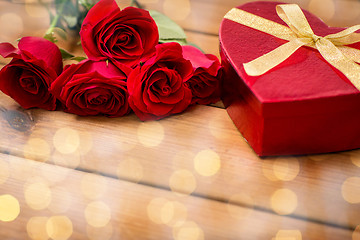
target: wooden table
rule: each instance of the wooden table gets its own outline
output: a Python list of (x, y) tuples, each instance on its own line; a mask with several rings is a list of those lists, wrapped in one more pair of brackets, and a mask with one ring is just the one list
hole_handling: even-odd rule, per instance
[[(0, 144), (0, 240), (17, 239), (88, 239), (97, 240), (120, 239), (189, 240), (218, 239), (271, 239), (275, 240), (302, 239), (360, 239), (360, 150), (332, 154), (286, 157), (258, 158), (235, 127), (220, 103), (215, 106), (194, 106), (183, 113), (158, 121), (141, 122), (135, 115), (114, 119), (103, 117), (81, 117), (61, 112), (53, 112), (36, 109), (24, 111), (12, 100), (1, 93)], [(236, 0), (141, 0), (147, 8), (161, 11), (171, 17), (185, 29), (189, 39), (207, 52), (218, 55), (218, 28), (224, 14), (233, 7), (247, 1)], [(30, 35), (42, 35), (48, 27), (48, 16), (46, 11), (31, 0), (20, 2), (0, 1), (0, 41), (10, 41), (14, 43), (18, 37)], [(318, 15), (331, 26), (348, 26), (360, 23), (360, 0), (290, 0)], [(67, 45), (70, 51), (77, 51), (76, 44)], [(124, 8), (130, 1), (120, 0), (119, 5)], [(2, 66), (7, 62), (1, 58)]]

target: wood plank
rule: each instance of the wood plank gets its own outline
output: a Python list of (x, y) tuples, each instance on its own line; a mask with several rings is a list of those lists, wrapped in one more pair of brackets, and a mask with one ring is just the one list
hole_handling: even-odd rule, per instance
[[(250, 204), (257, 208), (276, 213), (353, 228), (359, 224), (360, 214), (359, 185), (360, 163), (359, 150), (327, 155), (314, 155), (298, 157), (285, 157), (261, 159), (256, 156), (235, 128), (224, 109), (205, 106), (196, 106), (181, 114), (158, 121), (141, 122), (133, 115), (115, 119), (100, 117), (78, 117), (68, 113), (37, 110), (26, 111), (34, 121), (30, 121), (23, 113), (16, 110), (16, 104), (1, 93), (0, 102), (8, 110), (3, 112), (0, 124), (1, 135), (0, 140), (0, 151), (30, 159), (107, 175), (122, 179), (183, 193), (242, 204)], [(238, 198), (238, 193), (246, 196)]]
[[(100, 240), (117, 239), (185, 239), (189, 240), (216, 239), (284, 239), (334, 239), (351, 239), (352, 231), (271, 214), (230, 204), (189, 196), (182, 196), (163, 190), (88, 173), (31, 161), (9, 155), (0, 154), (1, 173), (0, 192), (0, 239), (7, 239), (69, 239), (96, 239)], [(2, 207), (6, 203), (8, 208)], [(7, 171), (8, 175), (3, 174)]]

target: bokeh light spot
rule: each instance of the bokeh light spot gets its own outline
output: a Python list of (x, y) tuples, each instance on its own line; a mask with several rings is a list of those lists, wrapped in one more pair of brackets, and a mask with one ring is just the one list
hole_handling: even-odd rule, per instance
[(44, 162), (48, 160), (50, 158), (50, 154), (51, 152), (49, 144), (43, 139), (39, 138), (30, 138), (27, 142), (24, 147), (24, 157), (28, 159)]
[(9, 41), (11, 42), (20, 37), (20, 36), (24, 29), (22, 17), (17, 14), (9, 12), (9, 13), (2, 14), (0, 17), (0, 21), (1, 37), (5, 37), (1, 40), (5, 41)]
[(320, 0), (322, 1), (316, 0), (311, 0), (308, 6), (309, 11), (311, 12), (322, 19), (323, 21), (327, 21), (331, 19), (332, 19), (335, 14), (335, 4), (333, 0)]
[(360, 177), (349, 177), (343, 182), (342, 187), (342, 195), (345, 200), (346, 201), (350, 203), (355, 204), (360, 203)]
[(132, 158), (127, 158), (120, 162), (117, 169), (117, 174), (120, 179), (126, 179), (133, 182), (138, 183), (143, 177), (143, 166), (136, 160)]
[(26, 203), (33, 209), (35, 210), (39, 210), (44, 209), (48, 207), (50, 203), (52, 198), (51, 191), (47, 185), (43, 182), (34, 182), (36, 183), (32, 183), (27, 186), (25, 186), (24, 194)]
[(274, 163), (273, 166), (274, 176), (280, 180), (285, 181), (290, 181), (296, 178), (300, 170), (300, 167), (298, 159), (294, 158), (277, 158)]
[(173, 236), (175, 240), (203, 240), (204, 238), (204, 233), (202, 229), (194, 222), (190, 221), (185, 222), (185, 223), (178, 227), (174, 227), (173, 230)]
[(88, 204), (85, 210), (85, 218), (88, 224), (94, 227), (102, 227), (106, 226), (109, 222), (111, 218), (111, 211), (109, 207), (104, 202), (100, 201), (95, 201)]
[(174, 192), (188, 195), (192, 193), (196, 188), (196, 181), (195, 177), (192, 172), (188, 171), (189, 170), (181, 169), (183, 170), (178, 170), (174, 172), (171, 176), (169, 181), (169, 185), (172, 191)]
[(289, 189), (279, 189), (272, 194), (271, 199), (271, 206), (274, 211), (280, 215), (287, 215), (293, 213), (297, 207), (298, 203), (297, 196), (294, 192)]
[(87, 225), (86, 229), (87, 235), (90, 240), (108, 240), (112, 238), (113, 232), (113, 228), (111, 224), (110, 223), (103, 227), (95, 227), (88, 225)]
[(53, 140), (54, 147), (61, 153), (64, 154), (70, 154), (75, 152), (78, 148), (80, 144), (80, 138), (79, 134), (76, 130), (69, 128), (59, 128), (54, 135)]
[(147, 212), (149, 219), (153, 222), (157, 224), (163, 224), (163, 220), (162, 211), (163, 207), (169, 202), (167, 199), (163, 198), (155, 198), (151, 200), (147, 207)]
[(189, 0), (180, 0), (182, 1), (174, 0), (165, 0), (163, 5), (164, 13), (168, 16), (174, 20), (183, 20), (187, 18), (191, 11), (191, 5)]
[(89, 199), (93, 200), (94, 199), (100, 198), (107, 190), (107, 185), (108, 183), (106, 178), (104, 177), (89, 173), (84, 175), (81, 181), (81, 190), (84, 196)]
[(164, 137), (164, 129), (162, 125), (159, 122), (155, 121), (150, 121), (148, 122), (144, 122), (139, 125), (137, 132), (139, 142), (143, 145), (147, 147), (153, 147), (157, 146), (163, 141)]
[(41, 18), (48, 17), (48, 13), (45, 7), (40, 4), (33, 4), (35, 3), (31, 0), (25, 0), (25, 8), (28, 15), (32, 17)]
[(70, 238), (73, 233), (73, 225), (70, 219), (66, 216), (54, 216), (49, 218), (46, 224), (46, 228), (48, 236), (54, 240), (66, 240)]
[(50, 238), (49, 237), (46, 230), (46, 226), (48, 219), (47, 217), (43, 217), (39, 216), (40, 217), (34, 217), (30, 218), (26, 225), (27, 233), (30, 238), (34, 240), (47, 240)]
[(207, 177), (215, 175), (220, 169), (221, 167), (221, 161), (219, 155), (215, 152), (209, 149), (201, 151), (195, 156), (194, 161), (194, 167), (197, 172), (198, 173), (203, 176), (207, 176)]
[(161, 211), (161, 222), (171, 227), (175, 227), (181, 225), (186, 221), (187, 217), (187, 208), (182, 203), (175, 201), (167, 201), (162, 207), (160, 213)]
[(52, 212), (56, 214), (61, 214), (67, 212), (71, 205), (71, 198), (70, 194), (68, 190), (62, 187), (55, 187), (51, 189), (52, 195), (53, 197), (48, 207), (48, 209)]
[(302, 235), (300, 231), (298, 230), (279, 230), (276, 235), (276, 236), (275, 240), (302, 240)]
[(80, 165), (81, 161), (81, 156), (79, 152), (76, 152), (68, 154), (64, 154), (60, 152), (56, 151), (51, 156), (52, 161), (55, 165), (62, 166), (62, 167), (75, 169), (76, 168)]
[(11, 195), (7, 194), (0, 196), (0, 221), (9, 222), (10, 222), (16, 219), (20, 213), (20, 206), (19, 202), (16, 198)]

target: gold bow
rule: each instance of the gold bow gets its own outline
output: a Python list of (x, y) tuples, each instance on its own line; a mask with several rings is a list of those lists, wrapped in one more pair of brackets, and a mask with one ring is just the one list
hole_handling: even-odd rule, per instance
[(291, 56), (296, 50), (303, 46), (307, 46), (317, 49), (326, 61), (343, 73), (359, 91), (360, 89), (360, 65), (356, 64), (360, 62), (360, 50), (345, 46), (353, 43), (360, 42), (360, 34), (355, 32), (360, 29), (360, 25), (353, 26), (335, 34), (331, 34), (324, 37), (315, 35), (300, 7), (295, 4), (284, 4), (276, 6), (276, 11), (279, 16), (289, 27), (277, 23), (263, 18), (237, 8), (234, 8), (225, 15), (225, 18), (241, 24), (269, 34), (282, 39), (290, 41), (264, 55), (259, 57), (252, 61), (244, 64), (244, 68), (246, 73), (251, 76), (258, 76), (265, 73), (281, 63)]

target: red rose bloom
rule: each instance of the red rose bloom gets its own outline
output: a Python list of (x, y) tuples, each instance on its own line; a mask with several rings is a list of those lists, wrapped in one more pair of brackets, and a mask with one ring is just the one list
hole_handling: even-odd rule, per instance
[(42, 108), (48, 110), (55, 110), (56, 106), (56, 99), (48, 90), (51, 83), (62, 71), (62, 57), (58, 47), (53, 43), (42, 38), (34, 37), (23, 37), (18, 44), (18, 49), (9, 43), (0, 43), (0, 55), (6, 58), (11, 57), (13, 58), (10, 63), (1, 69), (0, 74), (0, 90), (14, 99), (25, 109), (36, 107)]
[(147, 11), (142, 9), (131, 7), (126, 8), (121, 11), (114, 0), (100, 0), (95, 6), (91, 8), (83, 22), (80, 33), (82, 45), (84, 51), (90, 59), (97, 61), (99, 60), (112, 59), (121, 62), (130, 66), (135, 66), (143, 56), (145, 57), (153, 53), (159, 37), (157, 25)]
[(116, 66), (109, 62), (103, 61), (97, 62), (90, 60), (85, 60), (79, 63), (65, 66), (63, 73), (52, 83), (50, 90), (64, 105), (65, 111), (79, 115), (105, 115), (111, 117), (117, 117), (122, 116), (130, 112), (130, 109), (128, 103), (128, 94), (126, 86), (126, 80), (131, 69), (125, 65)]
[(156, 54), (140, 65), (133, 70), (128, 79), (129, 103), (136, 115), (142, 120), (159, 119), (173, 114), (182, 112), (189, 106), (192, 97), (191, 92), (184, 84), (192, 75), (193, 71), (192, 66), (190, 61), (184, 59), (182, 55), (182, 47), (177, 43), (164, 43), (156, 46)]
[(209, 54), (204, 54), (199, 50), (192, 46), (183, 46), (183, 54), (184, 58), (190, 60), (194, 68), (194, 75), (188, 80), (184, 83), (191, 89), (193, 97), (192, 103), (205, 104), (215, 103), (220, 100), (220, 94), (221, 92), (220, 87), (221, 69), (221, 65), (218, 59), (215, 55)]

